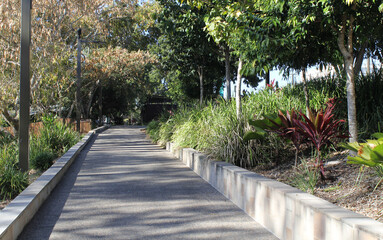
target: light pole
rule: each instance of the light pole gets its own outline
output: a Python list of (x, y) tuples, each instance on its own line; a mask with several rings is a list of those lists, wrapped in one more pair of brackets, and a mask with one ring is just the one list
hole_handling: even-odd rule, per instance
[(82, 52), (81, 45), (81, 28), (79, 28), (77, 32), (78, 33), (77, 50), (77, 73), (76, 92), (76, 128), (79, 133), (80, 131), (81, 111), (80, 112), (81, 102), (81, 50)]
[[(81, 37), (81, 29), (80, 27), (77, 31), (77, 72), (76, 93), (76, 128), (79, 133), (80, 131), (81, 111), (81, 80), (82, 82), (81, 75), (81, 69), (82, 43), (86, 44), (87, 43), (91, 42), (92, 43), (100, 43), (102, 44), (106, 42), (96, 41), (92, 41), (82, 40)], [(102, 87), (100, 83), (100, 97), (99, 95), (100, 102), (102, 102)], [(100, 111), (101, 112), (102, 110), (102, 103), (100, 103), (99, 107)], [(102, 113), (101, 113), (100, 118), (102, 117)]]
[(19, 133), (19, 166), (22, 171), (26, 172), (29, 168), (29, 130), (30, 108), (30, 54), (31, 32), (31, 18), (32, 0), (22, 0), (21, 27), (21, 40), (20, 63), (20, 110)]

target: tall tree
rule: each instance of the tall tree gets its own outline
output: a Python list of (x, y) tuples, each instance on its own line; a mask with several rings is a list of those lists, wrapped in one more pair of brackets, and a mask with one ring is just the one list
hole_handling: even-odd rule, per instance
[[(51, 100), (52, 96), (59, 97), (67, 93), (72, 81), (71, 77), (73, 66), (70, 57), (73, 53), (73, 47), (76, 36), (75, 29), (82, 25), (86, 37), (94, 39), (106, 35), (104, 25), (100, 24), (100, 11), (111, 5), (113, 0), (77, 1), (72, 0), (64, 1), (58, 1), (40, 0), (34, 1), (32, 11), (32, 52), (31, 85), (32, 107), (36, 110), (43, 110), (54, 105)], [(10, 125), (14, 127), (17, 133), (18, 127), (18, 92), (19, 85), (18, 81), (19, 71), (19, 60), (20, 50), (19, 46), (20, 38), (20, 28), (21, 10), (20, 1), (14, 0), (4, 0), (0, 5), (0, 45), (2, 50), (0, 53), (1, 62), (0, 63), (0, 85), (3, 92), (0, 99), (0, 112)], [(62, 98), (58, 103), (62, 102)]]
[[(382, 14), (378, 11), (380, 3), (373, 1), (354, 1), (351, 5), (347, 5), (345, 1), (332, 1), (328, 0), (316, 1), (278, 1), (279, 5), (291, 9), (287, 17), (287, 26), (302, 36), (306, 36), (307, 39), (317, 38), (321, 44), (327, 44), (325, 49), (328, 54), (332, 58), (339, 53), (342, 57), (347, 81), (348, 122), (350, 135), (350, 141), (357, 141), (358, 135), (356, 116), (355, 77), (359, 74), (366, 51), (374, 51), (376, 48), (376, 40), (380, 38), (380, 33), (382, 26)], [(334, 37), (329, 41), (324, 38), (323, 32), (331, 33)], [(310, 28), (314, 29), (309, 36), (306, 29)], [(306, 24), (306, 28), (300, 28), (302, 22)], [(331, 47), (334, 43), (338, 44), (336, 48)], [(310, 55), (308, 52), (303, 55)]]
[(193, 9), (189, 6), (185, 4), (181, 5), (177, 1), (167, 0), (160, 1), (162, 10), (157, 19), (162, 34), (158, 41), (158, 45), (152, 47), (152, 51), (156, 53), (162, 66), (162, 72), (166, 78), (163, 80), (169, 81), (174, 74), (177, 74), (180, 80), (181, 90), (187, 95), (193, 98), (196, 96), (192, 86), (198, 86), (199, 90), (198, 96), (201, 104), (205, 97), (219, 94), (219, 89), (222, 83), (221, 66), (221, 61), (219, 61), (219, 54), (218, 47), (207, 35), (203, 30), (205, 25), (203, 19), (204, 14), (202, 9)]

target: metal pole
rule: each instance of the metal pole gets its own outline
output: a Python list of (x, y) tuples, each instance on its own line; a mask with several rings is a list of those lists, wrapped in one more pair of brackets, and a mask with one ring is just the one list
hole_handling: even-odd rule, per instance
[(82, 28), (78, 29), (78, 34), (77, 53), (78, 51), (77, 58), (77, 78), (76, 87), (77, 85), (76, 94), (76, 128), (79, 133), (80, 131), (81, 111), (80, 112), (81, 102), (81, 90), (81, 50), (82, 52), (81, 45), (81, 29)]
[(29, 130), (30, 108), (30, 54), (31, 32), (31, 16), (32, 0), (22, 0), (21, 39), (20, 66), (20, 105), (19, 138), (19, 166), (22, 171), (28, 171), (29, 167)]

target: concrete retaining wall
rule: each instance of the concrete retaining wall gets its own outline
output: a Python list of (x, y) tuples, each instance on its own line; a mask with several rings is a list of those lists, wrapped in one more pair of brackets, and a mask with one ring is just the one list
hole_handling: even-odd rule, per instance
[(40, 207), (50, 194), (65, 173), (76, 157), (96, 133), (103, 131), (109, 127), (104, 126), (90, 131), (83, 139), (70, 149), (45, 172), (12, 201), (10, 204), (0, 211), (0, 239), (17, 239), (17, 236), (21, 233), (23, 229), (33, 217)]
[(383, 240), (383, 224), (372, 219), (339, 207), (324, 200), (277, 181), (266, 178), (257, 174), (224, 162), (219, 162), (210, 160), (203, 154), (189, 148), (181, 149), (176, 149), (172, 143), (167, 143), (166, 149), (172, 153), (195, 172), (244, 211), (255, 220), (264, 226), (281, 239), (308, 240)]

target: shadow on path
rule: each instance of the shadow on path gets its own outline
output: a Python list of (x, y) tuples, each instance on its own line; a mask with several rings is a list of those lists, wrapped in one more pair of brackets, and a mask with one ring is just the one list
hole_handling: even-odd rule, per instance
[(121, 127), (112, 128), (100, 134), (79, 156), (63, 179), (22, 234), (19, 239), (201, 239), (277, 239), (272, 234), (258, 224), (241, 210), (169, 153), (145, 140), (145, 135), (137, 128)]

